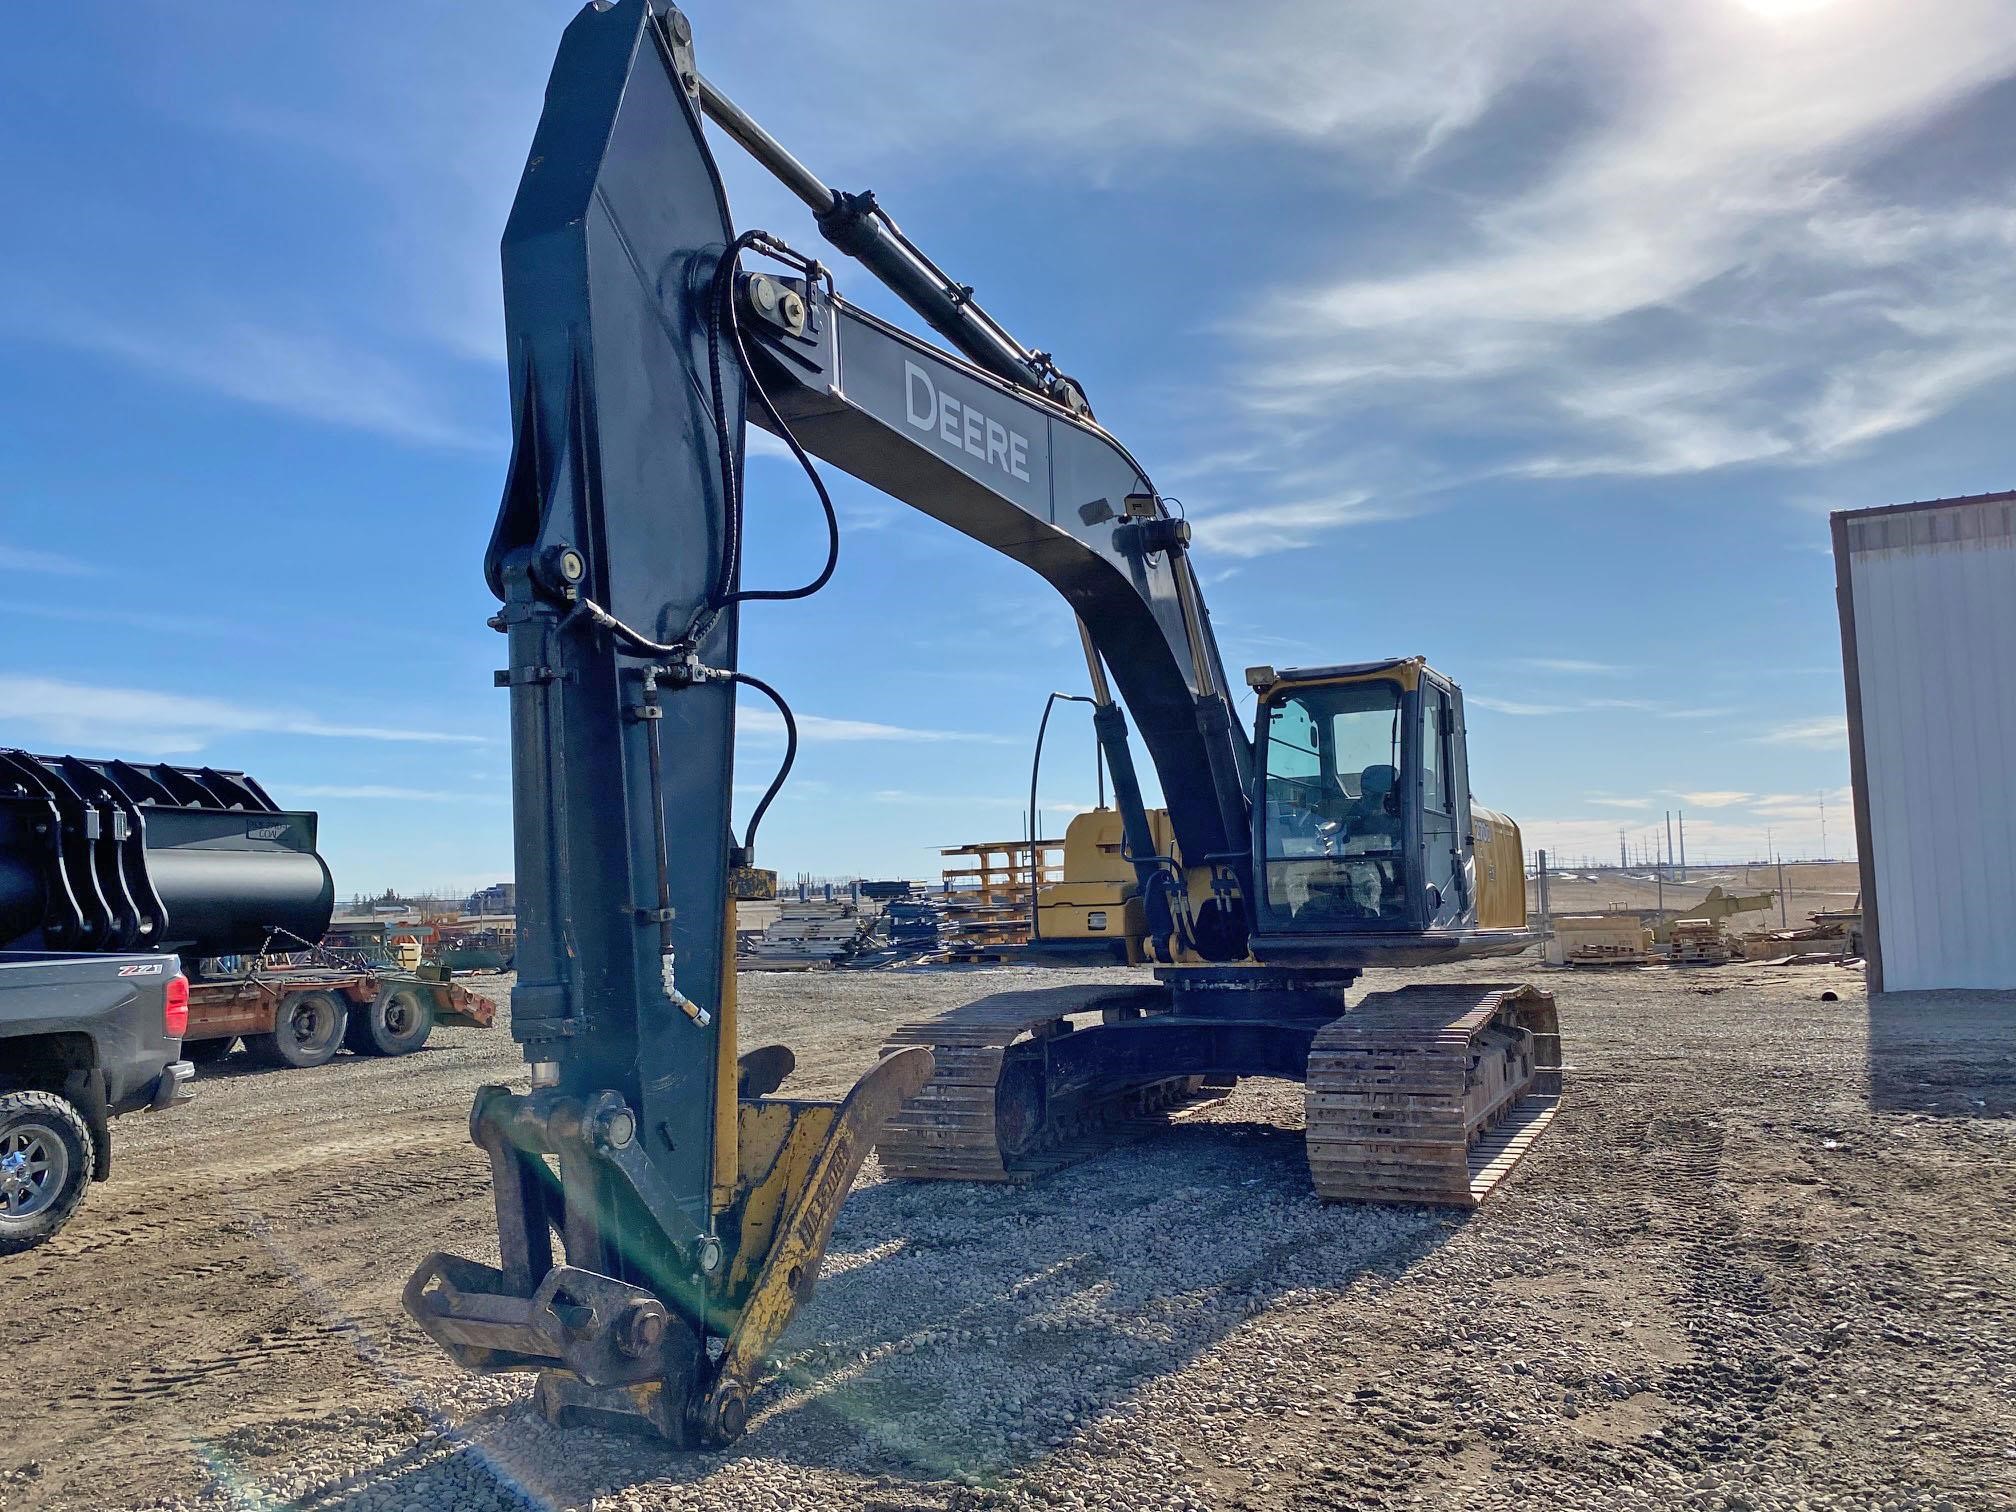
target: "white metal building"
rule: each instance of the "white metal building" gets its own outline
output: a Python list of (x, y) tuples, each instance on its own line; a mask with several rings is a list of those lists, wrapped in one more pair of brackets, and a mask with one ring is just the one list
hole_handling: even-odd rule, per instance
[(1835, 513), (1832, 519), (1870, 990), (2016, 987), (2016, 492)]

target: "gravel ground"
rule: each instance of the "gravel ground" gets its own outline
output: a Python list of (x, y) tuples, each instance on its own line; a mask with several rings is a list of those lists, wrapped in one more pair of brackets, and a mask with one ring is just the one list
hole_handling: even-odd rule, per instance
[[(1853, 972), (1736, 966), (1542, 976), (1559, 996), (1572, 1073), (1564, 1113), (1510, 1185), (1479, 1214), (1316, 1204), (1301, 1160), (1299, 1088), (1256, 1082), (1169, 1130), (1026, 1189), (884, 1183), (872, 1162), (840, 1220), (819, 1292), (786, 1337), (748, 1437), (727, 1455), (682, 1454), (618, 1435), (553, 1431), (528, 1409), (526, 1379), (459, 1376), (397, 1312), (398, 1287), (427, 1250), (495, 1255), (483, 1166), (464, 1131), (469, 1091), (522, 1070), (508, 1035), (449, 1030), (407, 1061), (340, 1060), (313, 1073), (206, 1072), (197, 1106), (119, 1125), (116, 1173), (56, 1243), (0, 1265), (0, 1356), (9, 1366), (12, 1452), (0, 1461), (0, 1508), (562, 1508), (1401, 1507), (1989, 1508), (2016, 1505), (2015, 999), (1953, 994), (1867, 1000)], [(887, 1025), (1040, 975), (993, 971), (745, 977), (745, 1037), (792, 1042), (802, 1065), (791, 1090), (837, 1094), (872, 1060)], [(1427, 973), (1377, 972), (1376, 988)]]

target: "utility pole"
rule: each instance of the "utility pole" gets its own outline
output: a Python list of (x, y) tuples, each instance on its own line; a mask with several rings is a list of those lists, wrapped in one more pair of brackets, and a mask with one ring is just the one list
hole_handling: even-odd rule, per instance
[(1684, 811), (1679, 811), (1679, 880), (1683, 882), (1687, 881), (1687, 870), (1684, 819)]
[(1787, 896), (1786, 892), (1782, 857), (1774, 857), (1776, 865), (1781, 916), (1781, 928), (1790, 928), (1787, 919)]
[(1674, 851), (1673, 816), (1671, 811), (1667, 811), (1665, 815), (1665, 863), (1667, 870), (1671, 869)]
[(1821, 860), (1828, 858), (1825, 792), (1823, 788), (1819, 793), (1821, 849)]
[(1620, 826), (1619, 833), (1619, 860), (1620, 870), (1627, 869), (1629, 864), (1625, 829)]

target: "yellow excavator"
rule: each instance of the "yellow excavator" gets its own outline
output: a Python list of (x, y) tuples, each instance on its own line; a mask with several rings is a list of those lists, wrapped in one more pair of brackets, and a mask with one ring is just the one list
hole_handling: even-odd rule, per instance
[[(1246, 674), (1258, 715), (1241, 727), (1190, 556), (1190, 531), (1052, 358), (1020, 343), (903, 233), (871, 194), (833, 192), (699, 73), (687, 18), (664, 0), (623, 0), (586, 7), (566, 30), (502, 246), (515, 447), (485, 564), (508, 654), (519, 930), (511, 1028), (530, 1066), (530, 1089), (481, 1088), (470, 1127), (491, 1163), (500, 1263), (431, 1255), (407, 1283), (406, 1309), (456, 1360), (477, 1371), (536, 1371), (538, 1401), (554, 1419), (648, 1427), (679, 1443), (721, 1445), (743, 1432), (763, 1357), (814, 1283), (833, 1219), (871, 1145), (893, 1177), (1020, 1180), (1097, 1149), (1100, 1139), (1247, 1075), (1307, 1083), (1310, 1168), (1321, 1197), (1470, 1204), (1486, 1194), (1553, 1114), (1561, 1070), (1554, 1003), (1529, 985), (1453, 983), (1348, 995), (1364, 969), (1512, 953), (1529, 945), (1518, 829), (1471, 800), (1461, 691), (1418, 657)], [(1041, 934), (1055, 949), (1142, 963), (1142, 981), (997, 994), (897, 1032), (878, 1066), (838, 1105), (775, 1096), (794, 1063), (782, 1046), (737, 1053), (731, 880), (755, 865), (755, 836), (796, 755), (795, 720), (780, 693), (737, 663), (740, 606), (816, 593), (833, 574), (840, 532), (815, 456), (1026, 565), (1056, 587), (1078, 620), (1115, 807), (1073, 825), (1065, 883), (1040, 900)], [(821, 234), (884, 283), (954, 350), (945, 350), (846, 302), (826, 264), (764, 232), (735, 228), (706, 134), (709, 119), (810, 206)], [(810, 582), (783, 588), (742, 584), (744, 438), (752, 420), (800, 461), (825, 516), (826, 563)], [(739, 834), (730, 826), (736, 695), (773, 701), (786, 732), (785, 757)], [(1144, 804), (1128, 716), (1160, 779), (1162, 807)]]

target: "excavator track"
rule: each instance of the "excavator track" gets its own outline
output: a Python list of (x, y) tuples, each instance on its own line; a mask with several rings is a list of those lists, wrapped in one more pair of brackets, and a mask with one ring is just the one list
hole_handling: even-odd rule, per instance
[(1308, 1159), (1317, 1194), (1326, 1201), (1372, 1201), (1475, 1207), (1499, 1184), (1554, 1117), (1561, 1089), (1562, 1065), (1557, 1013), (1552, 996), (1529, 985), (1442, 984), (1373, 994), (1316, 1033), (1306, 1080)]
[(977, 1000), (932, 1020), (902, 1026), (891, 1035), (883, 1053), (914, 1045), (930, 1046), (937, 1066), (931, 1081), (884, 1125), (876, 1149), (884, 1172), (894, 1178), (1008, 1182), (1024, 1182), (1089, 1157), (1125, 1139), (1152, 1131), (1177, 1107), (1222, 1096), (1223, 1088), (1207, 1089), (1201, 1076), (1167, 1078), (1085, 1094), (1060, 1095), (1046, 1084), (1042, 1041), (1073, 1032), (1067, 1016), (1096, 1012), (1120, 1018), (1167, 1010), (1170, 996), (1162, 987), (1058, 987), (998, 994)]
[[(1248, 1019), (1243, 1025), (1306, 1046), (1307, 1156), (1317, 1196), (1325, 1200), (1476, 1206), (1499, 1184), (1552, 1120), (1561, 1089), (1561, 1051), (1553, 997), (1529, 985), (1440, 984), (1375, 993), (1333, 1019)], [(1236, 1021), (1207, 1014), (1172, 1014), (1166, 987), (1059, 987), (994, 995), (893, 1033), (884, 1053), (917, 1044), (930, 1047), (937, 1067), (930, 1082), (885, 1124), (877, 1148), (884, 1172), (893, 1178), (1017, 1182), (1035, 1178), (1161, 1126), (1172, 1110), (1222, 1093), (1230, 1078), (1160, 1073), (1130, 1082), (1116, 1067), (1132, 1063), (1121, 1041), (1163, 1028), (1073, 1028), (1071, 1017), (1099, 1013), (1108, 1023), (1151, 1016), (1169, 1031), (1227, 1029)], [(1063, 1042), (1072, 1034), (1103, 1036), (1095, 1052), (1092, 1041)], [(1291, 1065), (1254, 1074), (1296, 1074), (1299, 1054)]]

